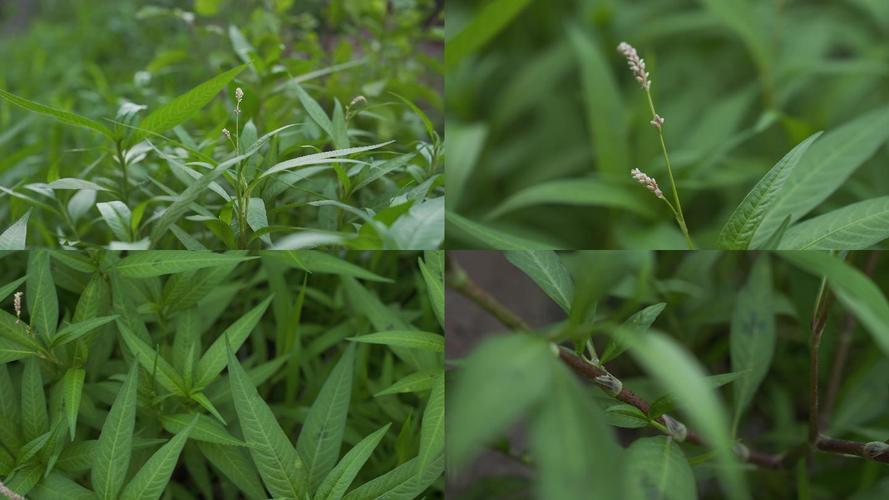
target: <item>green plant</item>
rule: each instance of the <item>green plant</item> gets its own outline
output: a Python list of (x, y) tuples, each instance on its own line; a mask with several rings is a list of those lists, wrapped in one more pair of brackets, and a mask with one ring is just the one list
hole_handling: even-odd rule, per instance
[[(501, 322), (511, 333), (485, 339), (463, 359), (448, 360), (458, 367), (448, 388), (448, 449), (450, 472), (457, 479), (480, 455), (485, 462), (513, 462), (485, 470), (514, 470), (515, 477), (487, 476), (461, 494), (468, 498), (525, 498), (530, 490), (536, 498), (777, 498), (802, 497), (879, 498), (889, 492), (886, 374), (889, 351), (889, 304), (883, 291), (888, 287), (878, 252), (839, 256), (821, 252), (729, 253), (709, 252), (514, 252), (506, 253), (507, 260), (540, 287), (539, 300), (552, 299), (565, 313), (542, 325), (531, 325), (500, 302), (460, 266), (461, 256), (449, 261), (447, 285)], [(472, 314), (457, 307), (450, 314)]]
[(416, 253), (338, 256), (316, 251), (267, 252), (251, 257), (244, 252), (142, 251), (126, 255), (105, 251), (82, 252), (35, 250), (5, 255), (0, 262), (0, 300), (6, 305), (0, 312), (0, 480), (3, 490), (36, 499), (77, 498), (295, 498), (340, 499), (440, 497), (440, 478), (444, 468), (444, 389), (442, 319), (442, 254), (430, 251), (418, 260)]
[[(127, 1), (120, 10), (72, 6), (62, 7), (95, 18), (97, 23), (128, 25), (134, 45), (157, 49), (118, 48), (105, 39), (92, 55), (88, 41), (66, 23), (50, 24), (58, 35), (50, 44), (85, 44), (83, 60), (77, 59), (74, 72), (86, 72), (92, 81), (62, 77), (56, 89), (33, 84), (25, 61), (12, 60), (8, 83), (0, 80), (1, 87), (19, 89), (16, 94), (0, 89), (0, 125), (12, 128), (0, 138), (0, 149), (8, 159), (0, 168), (0, 218), (9, 220), (0, 234), (0, 249), (23, 249), (27, 246), (106, 247), (113, 249), (292, 249), (328, 246), (364, 249), (437, 249), (443, 240), (443, 140), (436, 124), (439, 101), (435, 82), (436, 18), (426, 26), (422, 14), (432, 7), (429, 1), (397, 9), (391, 33), (376, 26), (378, 12), (368, 10), (365, 17), (343, 16), (333, 3), (331, 12), (308, 9), (291, 17), (292, 3), (250, 1), (228, 9), (219, 2), (199, 2), (196, 13), (156, 7), (137, 10)], [(172, 99), (162, 97), (183, 92), (176, 81), (207, 81)], [(56, 119), (30, 121), (13, 106)], [(43, 48), (25, 48), (36, 58), (54, 58)], [(19, 46), (1, 44), (0, 56), (20, 51)], [(111, 59), (101, 68), (89, 64), (90, 57)], [(42, 40), (39, 29), (19, 38)], [(334, 47), (326, 49), (316, 38), (325, 36)], [(218, 19), (232, 23), (220, 33)], [(362, 38), (372, 26), (375, 39)], [(330, 26), (315, 19), (330, 15)], [(235, 96), (221, 101), (220, 92)], [(73, 93), (90, 99), (71, 99)]]
[[(449, 142), (447, 224), (448, 248), (529, 249), (681, 249), (690, 247), (689, 230), (696, 246), (712, 249), (862, 249), (885, 246), (889, 233), (889, 184), (881, 172), (889, 158), (889, 96), (884, 60), (889, 11), (881, 2), (771, 2), (767, 0), (647, 0), (620, 2), (578, 0), (477, 2), (456, 0), (449, 3), (446, 107)], [(662, 180), (664, 198), (648, 198), (626, 175), (630, 171), (637, 181), (654, 189), (653, 179)], [(636, 81), (624, 70), (627, 56), (648, 66), (637, 65)], [(633, 42), (638, 54), (628, 45), (615, 52), (622, 39)], [(657, 85), (648, 87), (650, 69)], [(669, 199), (670, 213), (659, 205)]]

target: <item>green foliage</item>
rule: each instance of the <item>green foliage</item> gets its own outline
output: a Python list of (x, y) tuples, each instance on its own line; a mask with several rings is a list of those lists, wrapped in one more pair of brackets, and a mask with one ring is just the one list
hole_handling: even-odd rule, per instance
[[(883, 168), (889, 159), (889, 114), (885, 64), (887, 8), (878, 1), (820, 2), (785, 2), (777, 6), (769, 0), (662, 0), (612, 1), (560, 0), (521, 2), (450, 0), (447, 8), (446, 120), (449, 137), (447, 247), (455, 249), (681, 249), (689, 247), (670, 210), (630, 177), (636, 167), (656, 180), (666, 199), (675, 204), (672, 179), (681, 195), (682, 213), (694, 244), (705, 249), (862, 249), (887, 246), (889, 223), (880, 202), (889, 190)], [(633, 45), (644, 60), (651, 84), (651, 102), (627, 67), (627, 60), (615, 50), (622, 41)], [(659, 131), (650, 124), (654, 108), (665, 121)], [(814, 143), (804, 141), (820, 130), (825, 133)], [(670, 162), (663, 157), (660, 131)]]
[[(6, 253), (0, 259), (0, 450), (0, 483), (29, 499), (82, 498), (142, 499), (211, 497), (278, 498), (368, 498), (360, 491), (377, 491), (395, 498), (442, 498), (444, 462), (444, 341), (431, 296), (443, 301), (443, 288), (427, 291), (425, 279), (438, 254), (426, 253), (427, 270), (420, 269), (420, 252), (330, 254), (318, 251), (267, 252), (256, 255), (179, 251), (121, 253), (109, 251), (72, 252), (46, 250)], [(21, 290), (28, 304), (17, 318), (14, 294)]]
[[(477, 276), (468, 270), (473, 253), (454, 254), (449, 285), (469, 299), (491, 286), (494, 299), (454, 302), (448, 313), (479, 323), (478, 315), (495, 309), (486, 300), (525, 306), (512, 312), (523, 318), (528, 311), (549, 309), (548, 315), (537, 315), (534, 332), (521, 327), (482, 338), (482, 332), (470, 332), (473, 346), (464, 357), (454, 357), (453, 383), (448, 383), (447, 448), (455, 495), (476, 498), (514, 498), (520, 492), (533, 492), (533, 498), (639, 498), (792, 498), (804, 487), (825, 497), (879, 496), (885, 492), (885, 458), (867, 461), (807, 440), (810, 419), (819, 421), (818, 434), (860, 447), (868, 442), (885, 440), (889, 399), (886, 393), (889, 289), (882, 252), (851, 252), (843, 257), (817, 252), (578, 252), (504, 253), (507, 260), (526, 259), (513, 273), (524, 273), (540, 287), (540, 292), (525, 297), (495, 283), (518, 281), (519, 275), (501, 271)], [(817, 347), (820, 409), (810, 416), (810, 341), (822, 276), (828, 293), (825, 327)], [(547, 268), (564, 267), (575, 290), (567, 311), (535, 304), (529, 297), (547, 302), (554, 282), (533, 263), (543, 261)], [(588, 294), (597, 305), (594, 309), (576, 298)], [(617, 277), (609, 282), (606, 269)]]
[(336, 248), (421, 250), (440, 248), (444, 240), (443, 11), (437, 0), (413, 0), (386, 7), (385, 2), (354, 3), (338, 0), (300, 5), (289, 0), (202, 1), (171, 7), (129, 0), (118, 2), (37, 0), (33, 8), (35, 17), (24, 29), (0, 39), (4, 73), (0, 81), (0, 213), (0, 250), (16, 250), (34, 247), (203, 250)]

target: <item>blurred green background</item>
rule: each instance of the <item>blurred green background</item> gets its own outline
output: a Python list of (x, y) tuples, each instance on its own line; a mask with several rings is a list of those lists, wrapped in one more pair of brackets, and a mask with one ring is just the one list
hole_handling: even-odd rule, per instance
[[(889, 2), (882, 0), (540, 0), (496, 1), (451, 0), (447, 3), (446, 108), (449, 139), (447, 247), (492, 247), (491, 234), (518, 245), (557, 248), (684, 248), (684, 242), (667, 209), (630, 179), (629, 169), (639, 168), (658, 179), (666, 192), (669, 184), (645, 97), (615, 47), (622, 41), (633, 44), (648, 64), (657, 112), (666, 119), (665, 134), (690, 230), (700, 247), (715, 248), (719, 229), (752, 186), (791, 148), (817, 130), (830, 130), (889, 102)], [(889, 150), (884, 145), (814, 212), (819, 214), (862, 199), (889, 194)], [(889, 111), (880, 122), (889, 128)]]

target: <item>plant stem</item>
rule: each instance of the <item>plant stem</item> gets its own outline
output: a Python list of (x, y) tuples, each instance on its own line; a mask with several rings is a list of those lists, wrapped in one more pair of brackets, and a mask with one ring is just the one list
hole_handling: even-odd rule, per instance
[[(889, 452), (875, 457), (869, 456), (864, 451), (867, 443), (837, 439), (822, 435), (817, 435), (817, 422), (815, 422), (816, 439), (784, 453), (772, 454), (751, 450), (739, 457), (748, 463), (764, 468), (779, 469), (790, 467), (804, 454), (806, 448), (832, 454), (851, 455), (883, 463), (889, 463)], [(448, 276), (447, 285), (485, 310), (509, 328), (527, 330), (527, 323), (476, 284), (448, 255)], [(596, 365), (589, 363), (566, 348), (559, 346), (559, 357), (561, 361), (585, 378), (595, 381), (598, 376), (609, 375), (615, 378), (613, 374)], [(622, 385), (620, 393), (614, 394), (597, 382), (597, 386), (611, 396), (648, 414), (650, 403)], [(826, 319), (827, 295), (826, 291), (819, 296), (816, 318)], [(687, 429), (686, 441), (701, 446), (708, 445), (694, 430)], [(663, 432), (666, 428), (666, 424), (662, 416), (655, 420), (653, 427)]]
[(819, 436), (819, 383), (818, 379), (819, 369), (820, 344), (827, 321), (828, 311), (830, 307), (830, 295), (826, 279), (823, 279), (817, 297), (811, 325), (810, 346), (809, 389), (809, 423), (808, 442), (810, 446), (809, 461), (811, 461)]
[[(663, 132), (663, 125), (655, 127), (667, 169), (669, 179), (675, 205), (674, 215), (690, 249), (696, 249), (688, 231), (683, 212), (668, 153)], [(653, 121), (658, 116), (656, 112), (651, 94), (650, 89), (646, 89), (645, 91), (649, 108), (651, 112)]]
[(531, 331), (530, 327), (525, 321), (503, 305), (495, 298), (469, 278), (461, 266), (452, 259), (450, 254), (447, 254), (447, 285), (460, 293), (478, 305), (507, 327), (514, 330)]

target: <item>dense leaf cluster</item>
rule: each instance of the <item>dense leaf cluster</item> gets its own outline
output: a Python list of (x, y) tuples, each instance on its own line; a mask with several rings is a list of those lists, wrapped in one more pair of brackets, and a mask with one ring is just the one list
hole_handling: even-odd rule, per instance
[[(444, 238), (444, 198), (441, 77), (435, 60), (442, 48), (434, 2), (423, 1), (400, 5), (393, 14), (375, 4), (359, 8), (341, 0), (310, 8), (290, 2), (195, 2), (197, 13), (154, 6), (135, 8), (136, 2), (103, 3), (91, 0), (60, 6), (72, 16), (79, 14), (91, 18), (91, 31), (102, 31), (104, 26), (127, 27), (126, 50), (116, 39), (92, 38), (66, 19), (49, 23), (49, 33), (37, 28), (0, 42), (0, 55), (7, 62), (0, 85), (0, 221), (0, 249), (23, 249), (30, 246), (107, 247), (114, 249), (215, 249), (343, 247), (365, 249), (438, 249)], [(73, 61), (52, 52), (61, 45), (85, 46)], [(32, 81), (57, 75), (54, 85), (32, 85)]]
[(436, 252), (365, 255), (336, 255), (312, 251), (269, 252), (252, 257), (243, 252), (219, 254), (187, 251), (145, 251), (130, 253), (37, 250), (4, 255), (0, 261), (0, 472), (0, 485), (33, 499), (84, 498), (237, 498), (348, 499), (437, 497), (444, 468), (443, 275), (442, 255)]

